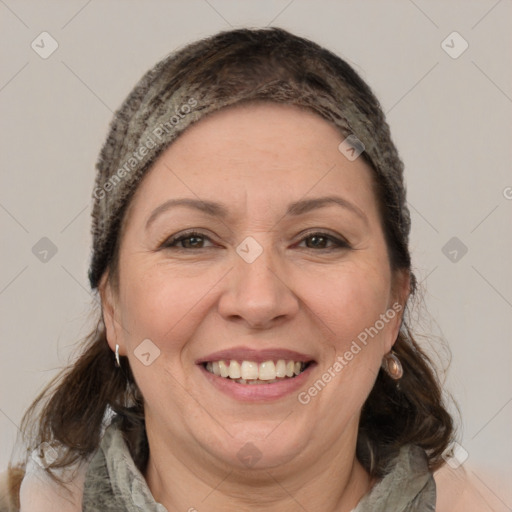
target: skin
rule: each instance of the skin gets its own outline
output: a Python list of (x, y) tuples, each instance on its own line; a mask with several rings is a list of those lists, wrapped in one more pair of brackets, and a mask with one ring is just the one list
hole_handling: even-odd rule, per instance
[(504, 475), (497, 472), (490, 472), (482, 467), (474, 466), (466, 462), (461, 466), (453, 470), (447, 463), (434, 474), (437, 488), (437, 497), (436, 510), (443, 512), (494, 512), (511, 510), (505, 505), (511, 502), (512, 496), (509, 479)]
[[(384, 355), (390, 351), (400, 329), (400, 312), (305, 406), (297, 401), (297, 392), (271, 402), (245, 403), (224, 395), (208, 382), (194, 361), (213, 352), (241, 345), (256, 349), (285, 348), (312, 355), (317, 364), (302, 390), (306, 390), (348, 349), (355, 338), (395, 304), (406, 304), (410, 282), (407, 272), (392, 273), (371, 181), (371, 170), (361, 157), (351, 162), (337, 149), (344, 136), (317, 114), (289, 105), (262, 102), (222, 109), (191, 126), (160, 156), (139, 186), (127, 212), (119, 257), (119, 290), (115, 291), (105, 273), (100, 288), (108, 340), (113, 351), (118, 343), (121, 355), (127, 356), (144, 399), (150, 458), (145, 477), (156, 500), (169, 510), (250, 511), (295, 511), (299, 509), (349, 512), (374, 483), (354, 456), (360, 410), (372, 387)], [(181, 197), (222, 202), (229, 211), (229, 217), (221, 220), (199, 211), (182, 207), (167, 210), (155, 218), (146, 231), (145, 224), (154, 210), (167, 200)], [(296, 217), (284, 214), (289, 203), (336, 193), (364, 212), (365, 220), (347, 209), (331, 204)], [(263, 247), (263, 253), (252, 263), (245, 262), (235, 249), (249, 235)], [(161, 354), (147, 367), (133, 353), (144, 339), (151, 339)], [(250, 441), (261, 452), (261, 459), (249, 469), (236, 455)], [(163, 248), (163, 241), (192, 227), (205, 236)], [(337, 248), (331, 240), (308, 236), (316, 230), (349, 242), (350, 247)]]

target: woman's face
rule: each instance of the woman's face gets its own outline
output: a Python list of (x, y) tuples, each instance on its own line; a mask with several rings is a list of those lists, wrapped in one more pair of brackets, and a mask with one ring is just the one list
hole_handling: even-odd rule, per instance
[[(368, 167), (361, 157), (351, 161), (337, 148), (344, 138), (333, 126), (315, 114), (289, 105), (258, 103), (220, 110), (188, 128), (159, 158), (139, 186), (128, 211), (119, 257), (119, 293), (114, 293), (104, 278), (101, 289), (109, 345), (120, 344), (120, 355), (126, 355), (145, 400), (146, 424), (151, 447), (164, 443), (183, 461), (190, 457), (225, 468), (309, 466), (322, 455), (326, 461), (355, 446), (360, 410), (374, 383), (383, 357), (390, 349), (397, 336), (408, 283), (407, 278), (392, 275)], [(288, 377), (301, 368), (300, 363), (308, 363), (302, 374)], [(318, 200), (328, 196), (340, 202)]]

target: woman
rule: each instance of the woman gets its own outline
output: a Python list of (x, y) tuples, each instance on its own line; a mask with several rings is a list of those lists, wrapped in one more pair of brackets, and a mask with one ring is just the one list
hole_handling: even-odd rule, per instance
[(187, 511), (221, 510), (434, 511), (437, 491), (432, 473), (444, 464), (442, 455), (452, 439), (453, 423), (442, 401), (440, 385), (428, 359), (413, 339), (405, 312), (416, 287), (408, 246), (410, 225), (401, 163), (377, 99), (355, 71), (339, 57), (307, 40), (277, 29), (231, 30), (191, 44), (161, 61), (141, 79), (115, 116), (97, 165), (93, 215), (93, 250), (89, 279), (101, 299), (101, 318), (82, 355), (33, 405), (23, 420), (31, 451), (20, 490), (21, 510)]

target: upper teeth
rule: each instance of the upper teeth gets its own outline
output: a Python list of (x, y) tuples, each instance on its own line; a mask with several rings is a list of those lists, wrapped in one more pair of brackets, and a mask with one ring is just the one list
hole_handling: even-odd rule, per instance
[(244, 360), (241, 364), (236, 360), (223, 360), (206, 363), (206, 369), (217, 376), (234, 379), (246, 379), (273, 380), (277, 378), (292, 377), (301, 373), (304, 369), (305, 363), (301, 362), (287, 361), (281, 359), (275, 362), (271, 360), (260, 363)]

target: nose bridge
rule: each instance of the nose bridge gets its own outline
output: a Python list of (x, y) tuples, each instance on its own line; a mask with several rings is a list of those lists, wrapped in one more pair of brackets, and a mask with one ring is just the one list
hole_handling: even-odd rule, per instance
[(275, 254), (275, 249), (272, 245), (272, 240), (268, 237), (259, 236), (259, 241), (252, 236), (248, 236), (237, 246), (236, 251), (238, 258), (237, 265), (240, 270), (240, 274), (246, 286), (252, 286), (259, 283), (263, 284), (267, 288), (270, 286), (274, 288), (278, 265), (277, 264)]
[(253, 327), (264, 327), (277, 318), (291, 315), (296, 311), (297, 301), (293, 292), (287, 285), (283, 271), (283, 267), (280, 263), (273, 247), (271, 237), (262, 235), (257, 239), (252, 236), (246, 237), (236, 248), (236, 252), (234, 256), (234, 268), (230, 275), (228, 288), (222, 297), (219, 307), (221, 313), (226, 317), (240, 317)]
[(279, 265), (276, 265), (275, 250), (270, 236), (259, 235), (259, 241), (252, 236), (248, 236), (237, 246), (236, 251), (238, 257), (236, 262), (238, 278), (238, 283), (237, 295), (240, 297), (247, 295), (246, 300), (252, 301), (255, 304), (259, 302), (263, 304), (276, 301), (277, 297), (283, 284), (277, 275)]

